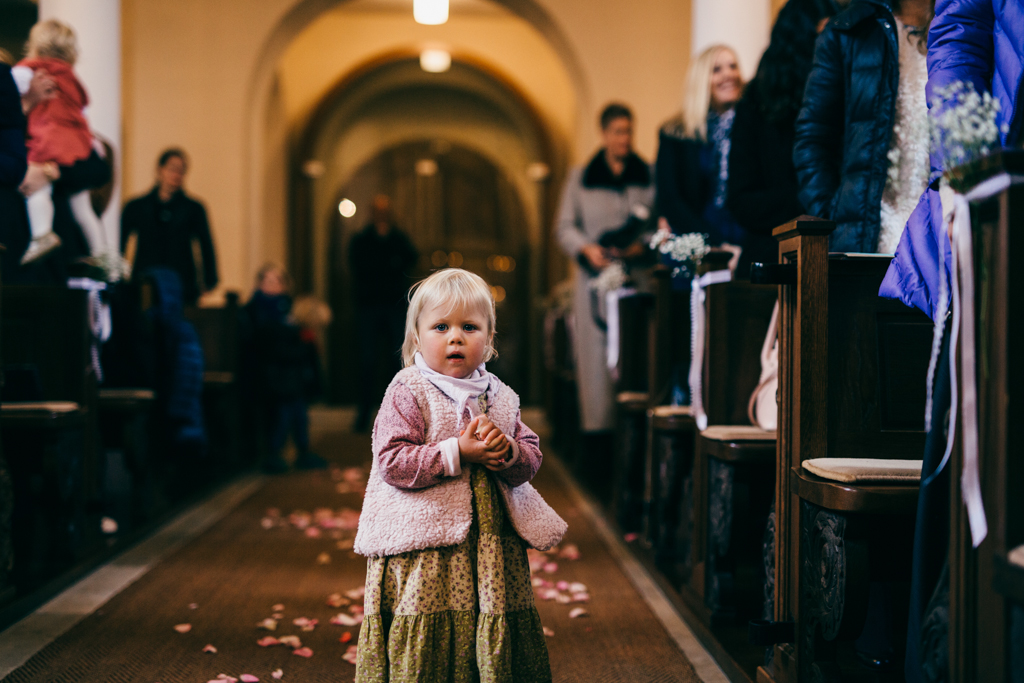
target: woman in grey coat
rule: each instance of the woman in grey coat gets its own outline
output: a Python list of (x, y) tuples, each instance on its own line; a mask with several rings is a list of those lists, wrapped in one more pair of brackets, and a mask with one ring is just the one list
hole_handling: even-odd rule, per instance
[(603, 247), (598, 243), (601, 237), (626, 225), (632, 217), (647, 218), (655, 200), (652, 168), (632, 150), (633, 120), (631, 111), (622, 104), (610, 104), (600, 114), (603, 146), (585, 167), (572, 169), (565, 186), (558, 220), (558, 239), (566, 253), (581, 264), (577, 271), (573, 308), (573, 335), (582, 432), (592, 434), (610, 431), (614, 425), (614, 406), (612, 381), (606, 364), (606, 335), (593, 318), (590, 294), (592, 279), (610, 264), (612, 258), (629, 258), (643, 253), (645, 246), (638, 240), (623, 248)]

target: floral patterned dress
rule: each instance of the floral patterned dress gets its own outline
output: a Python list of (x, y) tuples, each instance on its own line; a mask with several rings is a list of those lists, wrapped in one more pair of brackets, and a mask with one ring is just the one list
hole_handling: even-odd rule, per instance
[(359, 638), (356, 682), (361, 683), (538, 683), (551, 681), (547, 649), (539, 616), (535, 606), (525, 544), (509, 520), (500, 494), (487, 468), (473, 464), (471, 474), (474, 520), (466, 539), (459, 545), (421, 550), (368, 560), (364, 619)]

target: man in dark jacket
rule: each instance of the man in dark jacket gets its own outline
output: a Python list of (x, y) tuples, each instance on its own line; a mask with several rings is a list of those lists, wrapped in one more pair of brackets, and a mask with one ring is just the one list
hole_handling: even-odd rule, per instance
[(399, 369), (400, 348), (403, 342), (407, 292), (412, 283), (411, 275), (418, 259), (417, 251), (407, 236), (393, 224), (389, 198), (385, 195), (379, 195), (374, 199), (371, 223), (353, 237), (349, 247), (349, 256), (356, 316), (359, 322), (360, 337), (357, 341), (360, 357), (360, 378), (358, 412), (355, 426), (357, 431), (365, 431), (369, 425), (370, 413), (374, 402), (379, 400), (381, 392), (374, 385), (380, 359), (385, 358), (391, 376)]
[[(150, 267), (167, 267), (177, 272), (181, 278), (184, 304), (194, 306), (200, 295), (216, 287), (218, 280), (216, 258), (205, 208), (201, 203), (187, 196), (182, 189), (187, 163), (184, 152), (177, 149), (169, 149), (161, 154), (158, 164), (156, 185), (150, 193), (132, 200), (124, 208), (121, 221), (121, 250), (133, 264), (133, 272), (140, 274)], [(198, 245), (201, 262), (197, 265), (194, 245)], [(130, 246), (135, 241), (134, 251)]]

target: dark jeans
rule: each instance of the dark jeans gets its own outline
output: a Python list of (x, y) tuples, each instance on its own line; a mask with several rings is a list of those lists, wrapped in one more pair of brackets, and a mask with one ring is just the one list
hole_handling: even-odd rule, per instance
[(383, 388), (377, 380), (378, 372), (381, 362), (385, 362), (388, 380), (401, 369), (401, 348), (404, 340), (405, 308), (389, 306), (357, 306), (355, 311), (360, 336), (356, 341), (360, 366), (359, 370), (358, 421), (363, 422), (368, 421), (372, 410), (378, 406), (383, 396)]
[(915, 532), (905, 668), (906, 683), (918, 683), (931, 679), (932, 675), (926, 675), (922, 668), (922, 657), (928, 655), (922, 652), (922, 627), (930, 600), (937, 590), (944, 563), (947, 558), (949, 538), (950, 469), (948, 463), (943, 471), (932, 480), (925, 484), (941, 463), (946, 448), (948, 422), (951, 403), (949, 352), (950, 325), (947, 323), (934, 381), (930, 431), (926, 438), (922, 470), (922, 484), (919, 495)]
[(300, 455), (309, 452), (309, 442), (308, 407), (304, 399), (297, 399), (273, 404), (268, 411), (271, 426), (270, 437), (270, 457), (275, 457), (280, 455), (289, 435), (291, 435)]

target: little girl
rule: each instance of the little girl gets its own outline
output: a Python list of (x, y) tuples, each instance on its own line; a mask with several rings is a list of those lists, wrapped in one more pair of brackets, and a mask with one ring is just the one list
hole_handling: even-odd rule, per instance
[(484, 362), (494, 357), (495, 310), (489, 287), (479, 276), (454, 268), (435, 273), (415, 287), (407, 315), (403, 358), (405, 366), (390, 384), (373, 429), (373, 461), (354, 550), (368, 557), (364, 621), (359, 639), (356, 681), (361, 683), (423, 681), (526, 683), (551, 681), (546, 644), (534, 602), (526, 547), (544, 550), (558, 544), (568, 527), (529, 483), (542, 463), (538, 437), (521, 420), (518, 395), (485, 369)]
[[(69, 166), (90, 156), (93, 146), (93, 137), (82, 110), (88, 103), (87, 94), (72, 70), (78, 52), (75, 34), (70, 27), (56, 20), (48, 20), (35, 24), (30, 32), (25, 59), (18, 63), (16, 70), (45, 71), (55, 84), (55, 93), (52, 98), (39, 103), (28, 113), (28, 159), (30, 166), (42, 166), (46, 177), (51, 181), (28, 196), (27, 203), (32, 239), (22, 259), (22, 264), (37, 260), (59, 246), (62, 242), (53, 231), (52, 181), (60, 177), (59, 166)], [(102, 254), (105, 242), (103, 227), (93, 210), (89, 190), (84, 190), (71, 195), (70, 205), (75, 218), (88, 242), (92, 256)]]

